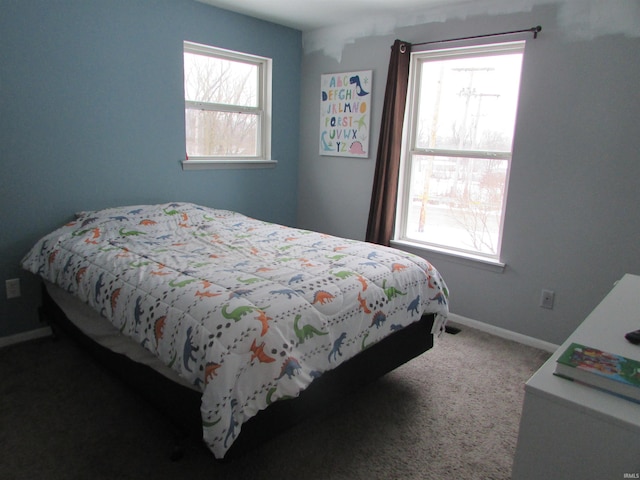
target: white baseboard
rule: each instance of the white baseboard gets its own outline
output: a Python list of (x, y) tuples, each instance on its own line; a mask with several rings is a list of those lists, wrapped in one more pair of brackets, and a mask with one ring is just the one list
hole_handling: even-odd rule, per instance
[(494, 335), (505, 339), (514, 341), (525, 345), (543, 350), (552, 353), (556, 351), (559, 345), (548, 342), (532, 337), (521, 334), (505, 329), (491, 325), (475, 320), (451, 313), (448, 314), (448, 319), (452, 322)]
[(50, 327), (46, 327), (8, 336), (0, 337), (0, 348), (44, 337), (51, 336), (52, 332)]

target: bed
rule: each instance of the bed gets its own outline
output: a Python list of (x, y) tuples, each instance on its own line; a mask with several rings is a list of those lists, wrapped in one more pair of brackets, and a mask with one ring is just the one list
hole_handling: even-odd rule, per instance
[(173, 203), (158, 205), (139, 205), (76, 213), (76, 219), (40, 239), (23, 259), (23, 267), (44, 279), (42, 314), (94, 348), (100, 356), (166, 411), (197, 425), (200, 436), (217, 459), (236, 457), (355, 388), (369, 382), (432, 347), (434, 335), (443, 330), (448, 310), (448, 290), (438, 271), (425, 259), (399, 250), (266, 222), (237, 213), (186, 203)]

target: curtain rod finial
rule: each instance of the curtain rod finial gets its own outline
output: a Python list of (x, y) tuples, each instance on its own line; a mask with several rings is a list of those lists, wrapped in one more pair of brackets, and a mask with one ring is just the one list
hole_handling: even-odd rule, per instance
[(534, 34), (534, 39), (536, 39), (538, 35), (538, 34), (542, 29), (543, 28), (539, 25), (533, 28)]

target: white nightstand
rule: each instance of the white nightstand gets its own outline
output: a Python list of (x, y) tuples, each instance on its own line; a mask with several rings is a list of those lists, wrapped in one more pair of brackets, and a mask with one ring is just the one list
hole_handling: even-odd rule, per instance
[(640, 329), (640, 276), (626, 274), (580, 326), (538, 371), (526, 382), (524, 403), (512, 476), (512, 480), (571, 480), (640, 478), (640, 404), (635, 403), (553, 375), (557, 358), (571, 342), (580, 343), (640, 361), (640, 346), (629, 343), (624, 337), (625, 332)]

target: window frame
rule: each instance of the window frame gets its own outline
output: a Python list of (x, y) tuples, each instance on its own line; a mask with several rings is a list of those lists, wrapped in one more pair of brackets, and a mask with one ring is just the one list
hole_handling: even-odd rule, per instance
[[(507, 202), (509, 181), (516, 127), (516, 118), (514, 118), (514, 132), (510, 151), (484, 151), (459, 149), (421, 148), (416, 147), (417, 139), (420, 89), (414, 87), (420, 85), (421, 65), (426, 61), (437, 59), (470, 58), (488, 55), (519, 53), (524, 56), (525, 40), (466, 46), (432, 50), (424, 49), (411, 51), (409, 83), (404, 124), (396, 214), (396, 222), (392, 242), (393, 246), (401, 246), (438, 253), (475, 263), (479, 263), (503, 269), (505, 265), (501, 259), (502, 243)], [(507, 161), (504, 190), (496, 250), (495, 254), (485, 253), (422, 241), (407, 236), (408, 215), (411, 200), (410, 195), (411, 173), (415, 156), (471, 158), (485, 160), (499, 159)]]
[(184, 54), (188, 53), (212, 57), (229, 61), (249, 64), (258, 67), (257, 106), (232, 105), (188, 100), (183, 90), (185, 114), (185, 152), (187, 135), (186, 128), (186, 110), (203, 110), (215, 112), (251, 114), (256, 116), (257, 122), (256, 155), (238, 156), (221, 155), (207, 156), (186, 156), (182, 163), (183, 170), (222, 168), (258, 168), (273, 167), (278, 163), (271, 158), (272, 104), (272, 59), (260, 56), (187, 41), (183, 41), (183, 76), (184, 74)]

